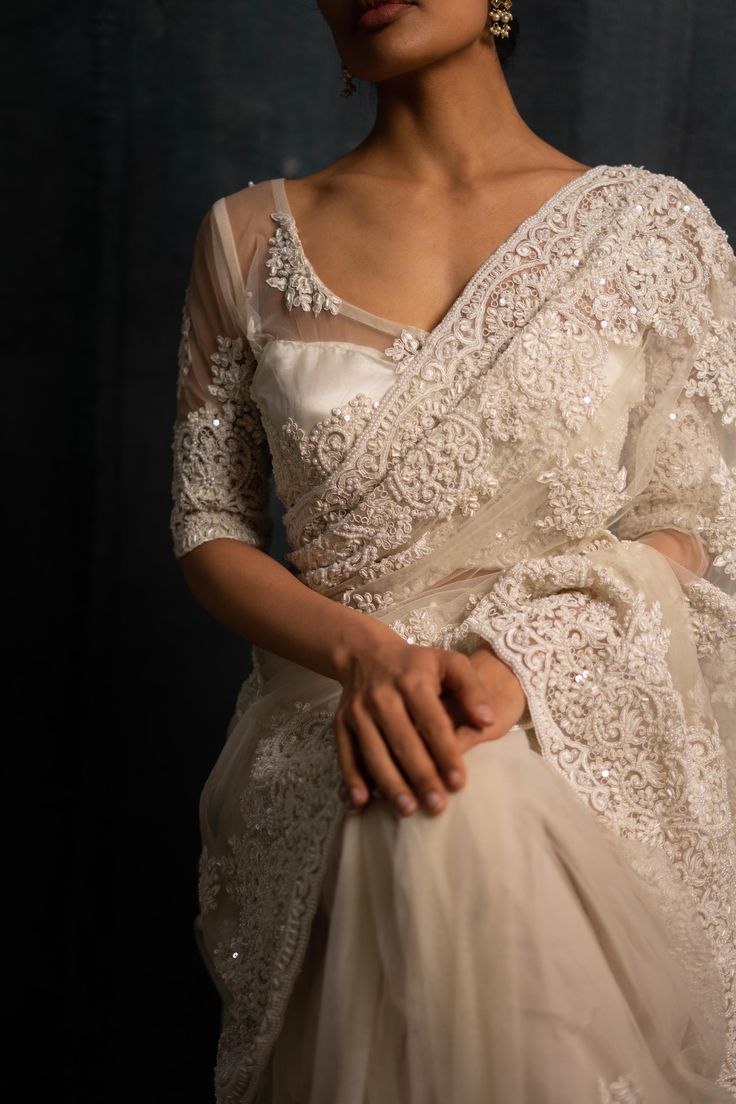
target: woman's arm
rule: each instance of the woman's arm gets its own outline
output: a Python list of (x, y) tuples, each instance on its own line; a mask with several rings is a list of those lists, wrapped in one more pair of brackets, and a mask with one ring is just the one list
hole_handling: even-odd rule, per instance
[[(271, 458), (261, 415), (250, 391), (257, 360), (248, 338), (248, 315), (240, 313), (239, 273), (230, 267), (221, 232), (222, 206), (214, 204), (200, 222), (183, 306), (173, 450), (171, 529), (175, 553), (193, 595), (215, 618), (242, 637), (278, 655), (340, 682), (344, 690), (335, 716), (337, 749), (343, 776), (359, 801), (368, 799), (368, 787), (362, 771), (370, 772), (387, 797), (415, 805), (410, 786), (429, 803), (431, 792), (438, 794), (440, 811), (446, 799), (441, 771), (454, 789), (464, 784), (464, 770), (453, 729), (440, 698), (447, 689), (457, 694), (468, 721), (482, 725), (492, 716), (483, 685), (466, 655), (439, 649), (416, 648), (379, 621), (312, 591), (268, 555), (272, 525), (268, 509)], [(396, 767), (399, 760), (409, 780)]]
[[(468, 657), (454, 651), (410, 645), (393, 630), (369, 616), (312, 591), (264, 551), (239, 540), (215, 539), (204, 542), (179, 559), (185, 580), (197, 602), (225, 626), (256, 645), (341, 683), (344, 689), (334, 718), (338, 755), (345, 783), (356, 805), (367, 802), (372, 783), (407, 816), (416, 808), (415, 796), (423, 799), (430, 813), (441, 812), (447, 799), (443, 777), (451, 789), (459, 789), (466, 781), (462, 752), (440, 695), (452, 691), (470, 725), (483, 726), (496, 719), (489, 702), (492, 690)], [(438, 803), (432, 804), (432, 792), (438, 795)]]
[(254, 547), (230, 540), (213, 540), (199, 546), (179, 561), (186, 582), (197, 602), (222, 624), (253, 644), (332, 679), (341, 680), (347, 657), (362, 648), (378, 647), (401, 640), (392, 630), (364, 614), (314, 592), (268, 554)]
[(702, 576), (708, 568), (712, 558), (704, 549), (699, 539), (690, 534), (670, 529), (661, 529), (642, 535), (638, 540), (651, 546), (671, 560), (684, 567), (694, 574)]

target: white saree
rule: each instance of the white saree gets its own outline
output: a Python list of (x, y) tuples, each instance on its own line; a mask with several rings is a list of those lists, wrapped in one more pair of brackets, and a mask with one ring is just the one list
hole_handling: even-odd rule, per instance
[[(412, 643), (470, 651), (485, 639), (524, 684), (529, 712), (505, 736), (467, 752), (468, 780), (441, 815), (402, 818), (382, 799), (354, 818), (343, 813), (332, 723), (340, 685), (256, 647), (222, 749), (201, 796), (200, 902), (204, 949), (225, 1006), (215, 1079), (218, 1104), (614, 1104), (675, 1104), (736, 1100), (736, 457), (736, 256), (704, 202), (679, 179), (627, 164), (595, 166), (559, 189), (480, 266), (437, 327), (427, 332), (370, 314), (326, 288), (306, 257), (281, 179), (260, 182), (215, 202), (201, 223), (184, 305), (173, 446), (172, 531), (177, 558), (209, 539), (231, 538), (269, 549), (268, 474), (283, 505), (289, 564), (307, 586), (383, 621)], [(660, 528), (688, 533), (701, 562), (694, 574), (636, 538)]]

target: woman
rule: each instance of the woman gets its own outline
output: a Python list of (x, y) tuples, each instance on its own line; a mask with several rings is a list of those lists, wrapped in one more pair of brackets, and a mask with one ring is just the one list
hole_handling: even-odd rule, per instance
[[(736, 257), (706, 205), (679, 179), (627, 164), (586, 166), (553, 149), (526, 126), (513, 105), (496, 49), (511, 14), (508, 2), (422, 0), (398, 4), (320, 0), (351, 85), (353, 72), (378, 86), (376, 126), (356, 150), (309, 177), (254, 182), (215, 202), (200, 225), (184, 307), (175, 430), (172, 529), (176, 555), (196, 600), (253, 646), (254, 671), (243, 683), (225, 743), (201, 796), (200, 899), (204, 949), (225, 1004), (215, 1083), (220, 1104), (369, 1104), (729, 1101), (736, 1097), (734, 998), (736, 564), (734, 425)], [(290, 571), (269, 557), (268, 477), (284, 505)]]

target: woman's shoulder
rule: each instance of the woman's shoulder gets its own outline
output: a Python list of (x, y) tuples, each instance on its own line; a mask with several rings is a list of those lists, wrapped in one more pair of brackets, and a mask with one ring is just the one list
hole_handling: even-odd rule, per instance
[(213, 204), (213, 210), (224, 209), (227, 213), (234, 226), (246, 225), (255, 220), (269, 215), (276, 207), (273, 187), (275, 182), (272, 178), (258, 181), (250, 180), (240, 188), (218, 198)]
[(638, 182), (647, 201), (648, 210), (655, 214), (672, 217), (674, 213), (688, 217), (690, 222), (699, 222), (718, 229), (724, 233), (706, 200), (705, 195), (684, 177), (651, 169), (645, 166), (637, 166)]
[(734, 253), (726, 231), (719, 222), (704, 196), (685, 177), (652, 169), (645, 165), (621, 164), (612, 167), (614, 174), (625, 181), (623, 206), (627, 208), (625, 241), (629, 242), (631, 234), (638, 240), (649, 240), (650, 248), (662, 254), (666, 251), (672, 264), (682, 266), (690, 258), (721, 274), (728, 272), (734, 260)]
[(253, 263), (268, 247), (268, 243), (276, 228), (272, 215), (279, 209), (273, 188), (274, 181), (269, 179), (258, 181), (249, 180), (240, 188), (217, 198), (208, 209), (207, 216), (212, 223), (215, 236), (237, 283), (244, 281)]

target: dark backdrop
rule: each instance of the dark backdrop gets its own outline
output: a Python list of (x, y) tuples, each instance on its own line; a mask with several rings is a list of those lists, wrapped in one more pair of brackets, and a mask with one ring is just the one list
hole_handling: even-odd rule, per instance
[[(72, 4), (28, 0), (2, 11), (3, 188), (5, 388), (6, 590), (14, 671), (6, 699), (18, 705), (6, 746), (22, 753), (9, 772), (4, 792), (19, 799), (8, 833), (8, 885), (12, 939), (6, 942), (6, 965), (22, 965), (24, 1002), (13, 1006), (32, 1052), (26, 1098), (70, 1099), (131, 1104), (203, 1104), (210, 1100), (218, 1009), (190, 932), (196, 908), (197, 806), (199, 791), (220, 747), (238, 687), (249, 669), (249, 648), (195, 606), (172, 556), (169, 532), (170, 439), (181, 304), (196, 224), (213, 201), (253, 180), (310, 173), (357, 143), (369, 127), (373, 100), (365, 85), (353, 99), (341, 99), (338, 56), (312, 0), (218, 0), (85, 0)], [(677, 175), (701, 195), (733, 239), (736, 126), (733, 74), (736, 34), (733, 0), (513, 0), (522, 36), (507, 73), (519, 109), (534, 131), (586, 164), (630, 162)]]

